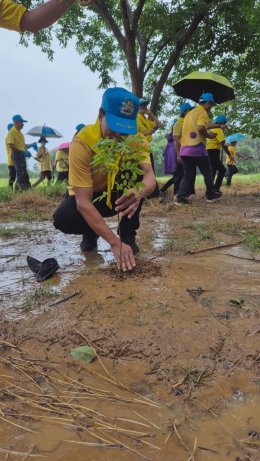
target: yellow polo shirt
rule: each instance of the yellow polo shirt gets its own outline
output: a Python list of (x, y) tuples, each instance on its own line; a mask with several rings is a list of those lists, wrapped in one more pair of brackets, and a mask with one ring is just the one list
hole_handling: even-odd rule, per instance
[(226, 164), (229, 165), (235, 165), (236, 163), (236, 159), (237, 153), (236, 146), (234, 146), (230, 145), (229, 147), (228, 145), (228, 149), (232, 157), (232, 161), (228, 155), (226, 157)]
[[(144, 134), (145, 132), (150, 130), (156, 126), (156, 125), (155, 121), (149, 120), (145, 115), (138, 112), (137, 117), (137, 128), (138, 132)], [(146, 138), (149, 143), (152, 141), (152, 135), (145, 135)]]
[(216, 138), (212, 139), (207, 138), (206, 146), (207, 150), (213, 149), (217, 149), (220, 150), (221, 148), (221, 144), (225, 139), (225, 137), (224, 132), (222, 128), (213, 128), (209, 130), (217, 134)]
[(173, 136), (179, 136), (177, 137), (181, 138), (183, 125), (184, 119), (184, 117), (179, 117), (175, 124), (174, 123), (173, 130)]
[(56, 153), (55, 159), (56, 169), (57, 172), (67, 172), (69, 169), (69, 154), (68, 150), (58, 150)]
[(13, 162), (11, 157), (12, 153), (12, 151), (10, 147), (9, 146), (8, 142), (8, 138), (9, 132), (5, 139), (6, 150), (7, 154), (7, 160), (8, 166), (13, 166)]
[(45, 147), (40, 146), (36, 155), (36, 156), (40, 162), (40, 168), (41, 172), (44, 171), (52, 171), (52, 165), (51, 156), (48, 150), (49, 149), (43, 148)]
[[(107, 187), (107, 172), (103, 170), (100, 165), (93, 167), (92, 162), (93, 158), (98, 152), (96, 145), (102, 137), (100, 129), (100, 121), (97, 119), (95, 124), (85, 126), (75, 137), (70, 145), (69, 154), (69, 195), (74, 195), (73, 187), (92, 188), (94, 192), (98, 192), (105, 191)], [(138, 137), (141, 137), (143, 141), (143, 150), (142, 154), (146, 156), (139, 164), (150, 164), (150, 147), (145, 137), (138, 133)]]
[(16, 149), (24, 151), (26, 148), (25, 139), (23, 134), (22, 134), (20, 130), (18, 130), (14, 125), (10, 130), (7, 136), (7, 143), (9, 144), (13, 144)]
[(22, 17), (26, 11), (27, 9), (23, 5), (14, 3), (9, 0), (0, 0), (0, 27), (20, 32), (20, 22)]
[(184, 120), (183, 124), (182, 135), (181, 146), (195, 146), (201, 143), (205, 144), (205, 139), (198, 130), (198, 126), (202, 126), (207, 128), (209, 121), (208, 113), (206, 111), (200, 104), (197, 107), (187, 113)]

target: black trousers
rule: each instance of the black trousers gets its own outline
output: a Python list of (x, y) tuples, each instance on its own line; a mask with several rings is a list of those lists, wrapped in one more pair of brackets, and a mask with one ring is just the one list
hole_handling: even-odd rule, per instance
[(68, 171), (64, 172), (58, 172), (57, 179), (57, 181), (64, 182), (66, 181), (67, 183), (68, 179)]
[(234, 165), (227, 165), (227, 176), (226, 174), (227, 180), (227, 185), (230, 186), (231, 184), (232, 177), (233, 175), (238, 173), (238, 168)]
[(177, 167), (175, 172), (173, 175), (173, 177), (168, 180), (161, 189), (160, 192), (163, 193), (173, 184), (174, 185), (174, 189), (173, 192), (175, 196), (178, 192), (180, 184), (184, 174), (183, 164), (181, 162), (177, 162)]
[(196, 175), (196, 168), (198, 167), (200, 171), (203, 176), (206, 187), (206, 196), (210, 197), (214, 194), (215, 190), (210, 163), (207, 155), (202, 157), (182, 157), (183, 166), (184, 170), (184, 175), (181, 182), (177, 196), (181, 198), (185, 198), (190, 195), (190, 191), (194, 188)]
[(16, 171), (14, 166), (8, 166), (9, 174), (9, 179), (8, 184), (11, 189), (13, 189), (13, 185), (16, 179)]
[[(94, 231), (87, 223), (83, 217), (78, 211), (77, 209), (75, 196), (66, 196), (54, 213), (53, 218), (55, 228), (66, 234), (72, 234), (81, 235), (86, 234), (89, 236), (94, 236), (96, 235)], [(118, 233), (123, 241), (128, 235), (135, 236), (137, 230), (140, 226), (140, 222), (139, 218), (143, 200), (142, 200), (137, 210), (132, 218), (130, 218), (123, 216), (120, 221), (119, 226)], [(102, 192), (98, 193), (94, 193), (93, 199), (95, 207), (103, 217), (109, 217), (114, 216), (117, 214), (115, 210), (115, 202), (118, 197), (118, 193), (116, 191), (112, 191), (111, 204), (112, 202), (112, 209), (106, 206), (106, 198), (102, 198), (99, 202), (94, 200), (102, 195)]]
[(31, 186), (28, 173), (27, 171), (26, 160), (22, 152), (14, 151), (12, 153), (12, 159), (16, 172), (16, 180), (15, 189), (18, 190), (27, 190), (31, 188)]
[[(208, 153), (211, 166), (212, 170), (212, 174), (216, 190), (219, 190), (222, 184), (223, 178), (224, 178), (226, 173), (226, 169), (222, 162), (221, 163), (220, 154), (220, 150), (218, 149), (208, 149)], [(216, 176), (217, 173), (217, 178)]]

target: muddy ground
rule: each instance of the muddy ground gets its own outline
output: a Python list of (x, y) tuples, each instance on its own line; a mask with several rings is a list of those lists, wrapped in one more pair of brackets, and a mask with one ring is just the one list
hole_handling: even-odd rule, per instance
[[(162, 461), (213, 460), (247, 461), (260, 459), (260, 378), (259, 374), (260, 302), (260, 277), (259, 224), (260, 185), (227, 192), (220, 202), (211, 205), (204, 201), (202, 189), (193, 197), (191, 206), (177, 208), (170, 202), (163, 204), (153, 201), (144, 205), (138, 240), (141, 249), (136, 270), (126, 275), (119, 275), (110, 265), (112, 258), (106, 243), (99, 241), (98, 253), (82, 254), (79, 248), (79, 237), (64, 236), (53, 229), (50, 217), (56, 203), (45, 198), (35, 204), (32, 198), (1, 206), (1, 215), (6, 222), (1, 226), (0, 295), (0, 461), (28, 460), (69, 461), (128, 461), (143, 460)], [(58, 259), (60, 269), (52, 280), (38, 284), (26, 265), (27, 254), (42, 260), (53, 256)], [(86, 344), (96, 349), (96, 359), (90, 364), (70, 357), (70, 349)], [(116, 228), (116, 221), (110, 220), (111, 227)]]

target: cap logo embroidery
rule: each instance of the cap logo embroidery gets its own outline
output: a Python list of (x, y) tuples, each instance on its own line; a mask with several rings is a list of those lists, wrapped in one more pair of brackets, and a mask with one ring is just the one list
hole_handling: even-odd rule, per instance
[(131, 99), (127, 99), (123, 101), (121, 106), (120, 109), (120, 113), (127, 116), (131, 116), (133, 114), (135, 107), (133, 101)]

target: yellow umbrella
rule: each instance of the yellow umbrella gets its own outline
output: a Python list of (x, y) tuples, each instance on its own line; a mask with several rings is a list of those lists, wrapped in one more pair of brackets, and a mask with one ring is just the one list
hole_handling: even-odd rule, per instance
[(178, 81), (174, 83), (173, 87), (177, 95), (198, 102), (201, 95), (209, 92), (214, 95), (214, 99), (218, 104), (235, 99), (234, 89), (228, 79), (220, 75), (216, 74), (212, 72), (208, 72), (194, 71)]

